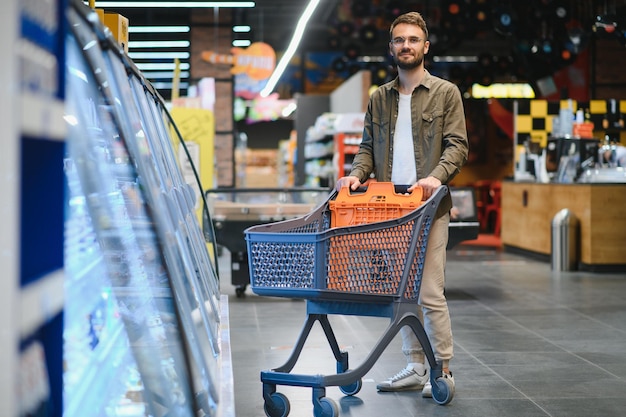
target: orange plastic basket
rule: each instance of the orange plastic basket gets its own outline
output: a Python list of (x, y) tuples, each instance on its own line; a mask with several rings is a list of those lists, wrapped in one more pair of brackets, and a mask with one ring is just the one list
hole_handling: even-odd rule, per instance
[(342, 187), (335, 199), (329, 202), (329, 207), (331, 211), (331, 227), (337, 227), (364, 224), (397, 218), (407, 214), (416, 209), (422, 204), (423, 190), (419, 186), (409, 194), (396, 193), (392, 182), (373, 182), (368, 185), (366, 192), (352, 194), (348, 187)]

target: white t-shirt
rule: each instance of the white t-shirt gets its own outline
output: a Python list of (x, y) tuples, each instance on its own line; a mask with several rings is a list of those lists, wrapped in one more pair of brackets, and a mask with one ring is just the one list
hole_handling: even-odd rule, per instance
[(412, 131), (411, 110), (411, 95), (404, 94), (400, 94), (398, 110), (398, 116), (395, 128), (395, 134), (393, 140), (393, 161), (391, 181), (395, 184), (404, 185), (411, 185), (417, 182)]
[(618, 145), (615, 152), (616, 156), (615, 155), (617, 166), (626, 168), (626, 147), (621, 145)]

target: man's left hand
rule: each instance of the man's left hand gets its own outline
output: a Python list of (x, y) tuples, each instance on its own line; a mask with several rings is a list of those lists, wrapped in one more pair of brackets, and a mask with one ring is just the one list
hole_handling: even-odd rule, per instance
[(408, 189), (409, 192), (413, 190), (414, 188), (420, 186), (423, 190), (423, 200), (430, 198), (437, 188), (441, 186), (442, 184), (440, 180), (432, 176), (430, 176), (425, 178), (419, 179), (416, 184), (415, 184)]

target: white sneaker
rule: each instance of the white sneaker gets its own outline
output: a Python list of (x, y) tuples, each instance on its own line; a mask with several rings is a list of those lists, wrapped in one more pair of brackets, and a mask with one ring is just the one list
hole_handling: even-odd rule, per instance
[(429, 370), (425, 368), (423, 376), (421, 375), (414, 369), (412, 365), (408, 365), (408, 366), (392, 377), (387, 380), (382, 382), (377, 385), (377, 390), (385, 392), (403, 391), (412, 390), (417, 390), (422, 389), (429, 380)]
[[(422, 390), (422, 397), (427, 398), (432, 398), (432, 386), (429, 378), (428, 380), (424, 385), (423, 389)], [(451, 372), (450, 374), (444, 372), (441, 378), (445, 378), (451, 380), (453, 387), (454, 385), (454, 379)]]
[(424, 385), (423, 389), (422, 390), (422, 397), (427, 398), (432, 398), (432, 386), (430, 380), (430, 378)]

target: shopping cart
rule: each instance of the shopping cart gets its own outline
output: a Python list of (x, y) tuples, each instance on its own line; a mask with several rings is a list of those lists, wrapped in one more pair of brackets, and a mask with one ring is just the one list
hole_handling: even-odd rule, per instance
[[(366, 224), (331, 227), (331, 214), (330, 203), (336, 198), (337, 192), (331, 193), (327, 201), (305, 216), (280, 222), (255, 226), (245, 230), (250, 267), (251, 290), (258, 295), (306, 299), (307, 317), (298, 339), (287, 361), (281, 366), (261, 373), (265, 413), (271, 417), (286, 417), (291, 409), (287, 396), (276, 391), (276, 385), (312, 387), (314, 417), (336, 417), (339, 412), (336, 402), (326, 396), (326, 387), (337, 386), (346, 395), (356, 395), (362, 387), (362, 378), (371, 368), (395, 336), (403, 326), (410, 326), (421, 343), (430, 366), (433, 400), (440, 404), (448, 404), (454, 396), (454, 387), (449, 379), (442, 378), (442, 364), (435, 359), (431, 345), (417, 314), (417, 305), (429, 232), (439, 203), (448, 191), (447, 187), (440, 188), (419, 207), (400, 217)], [(328, 314), (335, 314), (390, 318), (390, 323), (365, 360), (356, 368), (350, 370), (347, 352), (341, 351), (328, 318)], [(319, 322), (336, 360), (337, 373), (330, 375), (291, 374), (315, 322)], [(377, 210), (375, 204), (368, 209)]]

